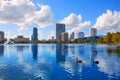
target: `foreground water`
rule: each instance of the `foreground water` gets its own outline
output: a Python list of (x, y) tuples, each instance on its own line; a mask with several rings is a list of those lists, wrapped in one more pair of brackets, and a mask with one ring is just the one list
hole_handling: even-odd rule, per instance
[(16, 44), (14, 45), (0, 45), (0, 80), (120, 80), (120, 48), (117, 49), (119, 50), (116, 50), (116, 46), (112, 45), (107, 45), (87, 44), (41, 44), (37, 45), (27, 44)]

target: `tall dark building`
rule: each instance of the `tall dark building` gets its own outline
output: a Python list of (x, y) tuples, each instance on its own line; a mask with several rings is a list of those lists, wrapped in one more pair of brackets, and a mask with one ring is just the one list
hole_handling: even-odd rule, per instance
[(32, 40), (38, 40), (38, 32), (36, 27), (33, 28)]
[(0, 31), (0, 40), (3, 40), (4, 38), (4, 32), (2, 31)]
[(65, 32), (65, 24), (57, 23), (56, 26), (56, 40), (59, 41), (61, 40), (61, 33)]

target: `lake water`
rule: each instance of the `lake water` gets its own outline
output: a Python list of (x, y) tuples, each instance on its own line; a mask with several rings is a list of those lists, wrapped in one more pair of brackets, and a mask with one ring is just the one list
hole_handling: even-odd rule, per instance
[(116, 48), (118, 46), (113, 45), (109, 45), (89, 44), (40, 44), (36, 45), (30, 44), (13, 44), (15, 45), (10, 44), (12, 45), (0, 45), (0, 80), (120, 80), (120, 49), (119, 47), (117, 51)]

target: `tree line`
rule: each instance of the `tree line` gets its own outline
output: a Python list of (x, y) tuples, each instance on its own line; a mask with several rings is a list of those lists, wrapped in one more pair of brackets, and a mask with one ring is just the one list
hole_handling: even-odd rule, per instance
[(99, 43), (109, 43), (120, 44), (120, 32), (112, 33), (108, 32), (103, 38), (100, 38), (96, 41)]

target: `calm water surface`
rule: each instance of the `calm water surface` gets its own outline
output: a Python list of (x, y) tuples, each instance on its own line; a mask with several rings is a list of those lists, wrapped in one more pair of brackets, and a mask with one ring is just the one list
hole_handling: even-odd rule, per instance
[(116, 49), (117, 46), (111, 45), (107, 45), (87, 44), (41, 44), (37, 45), (29, 44), (15, 44), (13, 45), (0, 45), (0, 80), (120, 80), (120, 48)]

